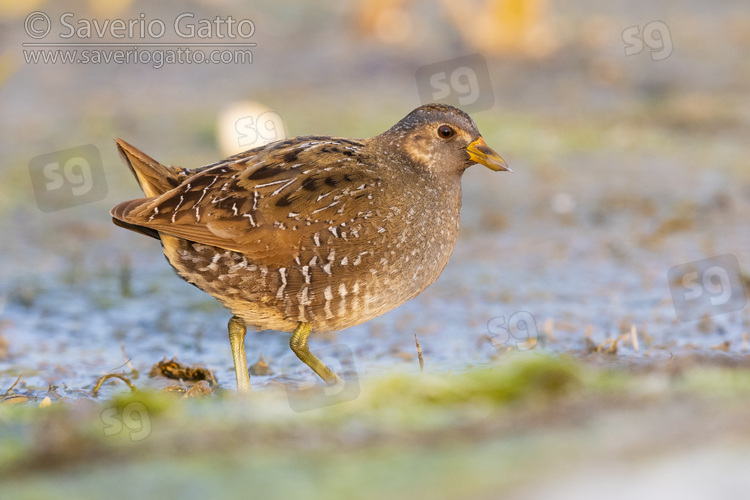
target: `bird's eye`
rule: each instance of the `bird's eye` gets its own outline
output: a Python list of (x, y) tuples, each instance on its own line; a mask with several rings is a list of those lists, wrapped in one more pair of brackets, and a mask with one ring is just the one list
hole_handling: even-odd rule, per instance
[(437, 132), (438, 136), (443, 139), (448, 139), (454, 136), (455, 134), (455, 130), (451, 127), (448, 125), (440, 125), (442, 126), (438, 127)]

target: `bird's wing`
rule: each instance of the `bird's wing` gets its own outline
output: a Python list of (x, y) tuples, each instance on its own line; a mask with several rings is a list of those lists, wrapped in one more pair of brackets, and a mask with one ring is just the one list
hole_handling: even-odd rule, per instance
[(178, 186), (158, 196), (122, 203), (112, 210), (114, 218), (126, 223), (195, 242), (241, 252), (259, 263), (286, 263), (298, 256), (308, 239), (319, 239), (314, 233), (328, 231), (336, 237), (346, 237), (372, 215), (373, 198), (380, 192), (380, 177), (363, 162), (364, 142), (346, 139), (313, 136), (290, 139), (266, 148), (253, 150), (201, 169)]

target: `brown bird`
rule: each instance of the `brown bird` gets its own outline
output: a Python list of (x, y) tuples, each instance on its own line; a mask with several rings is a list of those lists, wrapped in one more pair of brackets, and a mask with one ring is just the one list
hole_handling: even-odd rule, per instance
[(239, 392), (251, 390), (244, 345), (246, 326), (292, 332), (290, 346), (293, 352), (328, 384), (335, 384), (340, 379), (308, 350), (308, 336), (315, 331), (335, 331), (358, 325), (397, 307), (417, 295), (436, 280), (448, 262), (456, 241), (461, 205), (461, 177), (466, 168), (478, 162), (495, 171), (509, 170), (504, 160), (484, 142), (473, 120), (466, 113), (448, 105), (430, 104), (415, 109), (389, 130), (373, 138), (357, 140), (325, 136), (295, 137), (256, 148), (194, 170), (162, 165), (121, 139), (115, 143), (147, 197), (121, 203), (110, 211), (115, 224), (160, 239), (167, 259), (181, 277), (217, 299), (235, 315), (229, 320), (229, 334)]

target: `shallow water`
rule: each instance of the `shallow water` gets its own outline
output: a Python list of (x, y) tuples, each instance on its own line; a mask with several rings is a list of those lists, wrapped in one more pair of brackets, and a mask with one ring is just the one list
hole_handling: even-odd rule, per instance
[[(606, 352), (619, 336), (615, 358), (633, 363), (661, 363), (675, 355), (694, 353), (745, 356), (748, 315), (743, 310), (686, 323), (678, 321), (667, 280), (667, 270), (674, 265), (705, 257), (701, 247), (710, 244), (717, 254), (731, 251), (747, 263), (746, 236), (733, 230), (748, 211), (748, 200), (741, 185), (731, 185), (729, 176), (690, 197), (711, 200), (720, 195), (730, 200), (729, 205), (695, 204), (674, 214), (684, 192), (674, 189), (652, 199), (656, 207), (641, 215), (637, 208), (649, 194), (630, 200), (622, 211), (610, 210), (604, 222), (597, 219), (598, 201), (586, 197), (588, 169), (580, 171), (581, 182), (557, 188), (578, 201), (572, 213), (556, 214), (542, 190), (523, 208), (523, 193), (535, 191), (534, 175), (496, 175), (476, 168), (466, 176), (462, 232), (451, 262), (439, 280), (415, 300), (368, 323), (338, 333), (312, 336), (311, 347), (325, 354), (330, 346), (343, 344), (353, 354), (353, 367), (359, 377), (371, 377), (394, 370), (419, 371), (414, 335), (419, 338), (426, 372), (460, 371), (500, 360), (507, 351), (537, 349), (583, 357), (598, 350)], [(235, 381), (225, 326), (230, 314), (208, 296), (177, 278), (161, 255), (159, 244), (136, 234), (104, 226), (109, 240), (102, 245), (82, 245), (66, 258), (60, 254), (45, 273), (16, 272), (4, 283), (3, 336), (9, 344), (7, 357), (0, 362), (0, 387), (8, 387), (21, 374), (15, 392), (42, 398), (54, 386), (53, 396), (86, 397), (98, 376), (112, 371), (134, 373), (124, 365), (127, 358), (140, 374), (133, 381), (137, 387), (162, 387), (171, 382), (147, 377), (150, 367), (162, 358), (175, 356), (185, 364), (198, 363), (213, 370), (222, 388), (233, 389)], [(255, 389), (276, 382), (314, 380), (314, 375), (299, 362), (289, 361), (288, 334), (266, 331), (247, 334), (246, 348), (250, 365), (262, 356), (275, 374), (251, 377)], [(660, 221), (678, 217), (699, 221), (680, 231), (660, 229)], [(605, 196), (610, 199), (620, 196), (628, 201), (628, 180), (623, 178), (616, 191)], [(128, 390), (122, 383), (106, 383), (102, 395)], [(502, 212), (506, 226), (487, 228), (487, 220)], [(123, 287), (130, 287), (132, 296), (123, 296)], [(521, 330), (504, 330), (511, 322)], [(634, 346), (633, 327), (639, 344)], [(529, 335), (535, 342), (523, 342)]]
[[(667, 18), (676, 52), (665, 61), (654, 61), (647, 52), (625, 57), (622, 30), (666, 15), (659, 5), (608, 4), (593, 14), (588, 4), (573, 2), (553, 13), (561, 45), (554, 57), (540, 61), (488, 56), (496, 103), (493, 109), (472, 113), (488, 144), (504, 155), (516, 173), (493, 173), (475, 166), (465, 174), (462, 230), (452, 260), (439, 280), (417, 299), (362, 326), (310, 339), (313, 350), (339, 343), (349, 347), (359, 377), (370, 377), (394, 370), (419, 371), (414, 335), (419, 337), (426, 372), (460, 371), (501, 360), (506, 352), (532, 347), (508, 336), (500, 319), (521, 326), (539, 341), (532, 349), (601, 360), (595, 351), (611, 351), (610, 362), (664, 363), (674, 355), (699, 353), (735, 358), (747, 355), (748, 308), (727, 312), (709, 309), (700, 321), (679, 322), (667, 276), (673, 266), (727, 254), (737, 257), (741, 273), (729, 277), (744, 290), (750, 258), (750, 172), (748, 168), (748, 23), (741, 2), (728, 2), (705, 13), (699, 4), (684, 4)], [(317, 24), (314, 30), (295, 29), (307, 17), (268, 5), (256, 9), (260, 20), (280, 29), (259, 30), (259, 59), (251, 69), (226, 65), (219, 74), (186, 64), (157, 71), (138, 66), (23, 66), (2, 85), (1, 108), (13, 119), (0, 121), (0, 151), (9, 167), (0, 171), (0, 246), (0, 334), (0, 394), (21, 376), (14, 390), (40, 398), (52, 384), (60, 395), (87, 397), (96, 378), (111, 371), (133, 371), (122, 365), (129, 359), (141, 375), (133, 381), (140, 387), (162, 387), (170, 382), (146, 377), (150, 367), (166, 356), (214, 369), (222, 388), (233, 388), (234, 377), (226, 330), (229, 312), (172, 273), (156, 242), (112, 226), (107, 211), (117, 203), (141, 194), (116, 154), (111, 138), (122, 136), (162, 161), (193, 167), (216, 160), (215, 118), (222, 107), (251, 95), (278, 109), (290, 134), (325, 133), (355, 137), (379, 133), (417, 105), (413, 70), (457, 50), (441, 30), (423, 32), (426, 38), (404, 53), (384, 46), (369, 59), (370, 42), (355, 39), (337, 24), (342, 12), (307, 11)], [(88, 142), (99, 147), (110, 192), (102, 201), (44, 214), (36, 205), (27, 170), (31, 157)], [(284, 374), (288, 335), (275, 332), (248, 333), (246, 344), (249, 364), (264, 355), (275, 375), (253, 377), (254, 387), (314, 376), (303, 368)], [(122, 296), (122, 259), (130, 261), (132, 297)], [(4, 24), (9, 38), (26, 39), (20, 22)], [(149, 11), (149, 16), (175, 17), (169, 6)], [(128, 389), (116, 382), (105, 385), (104, 395)], [(307, 79), (301, 84), (297, 74), (302, 67)], [(310, 52), (289, 48), (310, 45)]]

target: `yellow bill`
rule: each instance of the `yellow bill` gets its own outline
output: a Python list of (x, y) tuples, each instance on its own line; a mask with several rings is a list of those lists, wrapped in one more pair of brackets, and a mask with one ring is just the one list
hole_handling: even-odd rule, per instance
[(482, 137), (479, 138), (468, 145), (467, 150), (471, 160), (488, 168), (494, 171), (512, 171), (503, 158), (486, 144)]

